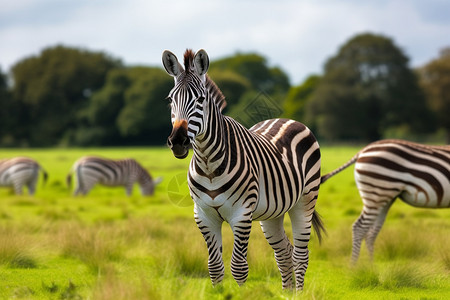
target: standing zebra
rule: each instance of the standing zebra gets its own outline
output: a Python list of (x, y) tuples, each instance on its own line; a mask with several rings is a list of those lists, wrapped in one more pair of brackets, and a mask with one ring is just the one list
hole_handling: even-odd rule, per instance
[(83, 157), (76, 161), (67, 177), (67, 183), (70, 188), (72, 175), (75, 171), (77, 178), (77, 185), (74, 192), (74, 196), (80, 194), (86, 195), (91, 190), (94, 185), (98, 183), (107, 186), (125, 186), (127, 196), (131, 195), (134, 183), (138, 182), (141, 188), (142, 195), (153, 195), (155, 186), (162, 180), (160, 178), (153, 180), (149, 173), (134, 159), (111, 160), (92, 156), (86, 156), (88, 157)]
[[(319, 239), (323, 226), (315, 209), (320, 183), (320, 153), (319, 146), (314, 136), (306, 126), (293, 120), (281, 119), (274, 119), (261, 122), (255, 125), (249, 130), (231, 118), (220, 113), (226, 104), (224, 96), (212, 80), (206, 75), (209, 65), (209, 57), (203, 49), (194, 54), (190, 49), (184, 53), (184, 69), (172, 52), (164, 51), (162, 58), (163, 64), (167, 72), (174, 77), (175, 85), (168, 97), (171, 109), (171, 120), (173, 128), (167, 142), (175, 157), (181, 159), (187, 157), (191, 144), (194, 152), (190, 165), (188, 175), (188, 184), (194, 203), (194, 213), (196, 222), (206, 242), (209, 254), (208, 267), (212, 283), (216, 284), (222, 281), (224, 274), (221, 228), (224, 220), (229, 223), (234, 236), (234, 244), (231, 261), (231, 272), (239, 286), (246, 281), (248, 273), (247, 250), (252, 221), (260, 221), (265, 237), (275, 252), (275, 256), (282, 279), (282, 288), (292, 288), (293, 271), (296, 278), (296, 287), (302, 290), (305, 273), (308, 265), (308, 244), (313, 224)], [(283, 226), (284, 214), (289, 212), (293, 231), (293, 247), (286, 235)]]
[(39, 170), (43, 172), (44, 185), (48, 178), (48, 173), (34, 160), (29, 158), (23, 157), (15, 157), (17, 158), (6, 159), (0, 160), (0, 186), (10, 186), (14, 188), (15, 193), (21, 195), (23, 186), (27, 186), (29, 195), (34, 195), (39, 175)]
[(353, 225), (352, 263), (356, 263), (359, 255), (362, 240), (365, 239), (370, 256), (373, 257), (374, 245), (375, 240), (385, 220), (388, 210), (397, 197), (413, 206), (427, 208), (450, 208), (450, 146), (428, 146), (400, 140), (382, 140), (370, 144), (357, 153), (352, 159), (339, 168), (323, 176), (321, 183), (355, 163), (355, 181), (364, 205), (360, 216)]

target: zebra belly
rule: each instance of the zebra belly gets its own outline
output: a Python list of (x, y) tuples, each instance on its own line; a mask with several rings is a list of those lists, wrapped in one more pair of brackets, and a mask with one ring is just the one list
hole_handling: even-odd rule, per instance
[(425, 192), (418, 190), (412, 187), (405, 190), (400, 196), (401, 200), (410, 205), (415, 207), (424, 208), (450, 208), (450, 191), (445, 191), (443, 195), (437, 196), (433, 189), (430, 187), (428, 188), (432, 191)]
[(11, 174), (8, 179), (8, 185), (12, 185), (15, 183), (19, 183), (23, 184), (30, 181), (30, 180), (36, 176), (35, 171), (32, 169), (23, 169), (18, 171), (14, 170), (11, 170)]
[(289, 199), (286, 194), (280, 195), (274, 195), (274, 190), (269, 188), (268, 193), (267, 192), (266, 184), (263, 179), (260, 178), (259, 183), (259, 191), (256, 205), (252, 215), (254, 221), (262, 221), (275, 218), (281, 216), (287, 212), (296, 204), (298, 199)]

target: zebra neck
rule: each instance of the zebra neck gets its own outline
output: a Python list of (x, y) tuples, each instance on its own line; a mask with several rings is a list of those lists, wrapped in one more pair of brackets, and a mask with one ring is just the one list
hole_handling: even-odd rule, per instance
[(204, 134), (196, 139), (193, 145), (195, 163), (198, 173), (211, 179), (219, 174), (221, 169), (223, 169), (224, 162), (226, 162), (227, 148), (227, 141), (225, 127), (224, 117), (218, 109), (212, 108), (209, 115), (207, 127)]

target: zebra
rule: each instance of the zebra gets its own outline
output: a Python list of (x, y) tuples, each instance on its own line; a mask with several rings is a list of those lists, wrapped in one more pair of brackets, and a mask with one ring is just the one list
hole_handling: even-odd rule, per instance
[[(296, 280), (296, 289), (302, 289), (309, 258), (308, 249), (312, 224), (319, 239), (324, 228), (321, 220), (315, 209), (320, 183), (320, 163), (321, 159), (319, 145), (312, 132), (304, 125), (296, 121), (284, 119), (272, 119), (261, 122), (248, 129), (230, 117), (223, 115), (222, 111), (226, 104), (225, 98), (220, 90), (208, 76), (209, 60), (208, 54), (202, 49), (195, 53), (189, 49), (184, 53), (184, 68), (173, 53), (167, 50), (163, 52), (162, 61), (167, 73), (174, 78), (174, 86), (167, 98), (170, 102), (172, 131), (168, 139), (168, 145), (176, 158), (182, 159), (188, 156), (189, 148), (193, 147), (193, 156), (190, 162), (188, 173), (188, 184), (191, 196), (194, 202), (194, 217), (207, 245), (209, 255), (208, 262), (209, 275), (213, 285), (220, 283), (224, 276), (224, 265), (222, 255), (222, 239), (221, 230), (223, 221), (228, 222), (233, 232), (234, 242), (231, 263), (231, 273), (239, 286), (246, 281), (248, 274), (247, 251), (252, 221), (259, 221), (266, 239), (273, 249), (282, 280), (283, 289), (292, 288), (294, 273)], [(291, 218), (293, 234), (293, 247), (284, 230), (283, 222), (286, 212)]]
[(0, 160), (0, 186), (6, 186), (13, 187), (16, 195), (21, 195), (22, 193), (23, 186), (27, 186), (29, 195), (34, 195), (39, 175), (40, 170), (43, 174), (44, 185), (48, 178), (48, 173), (40, 166), (38, 162), (30, 158), (24, 157), (17, 157), (13, 158)]
[(138, 182), (141, 188), (142, 195), (153, 195), (155, 186), (161, 182), (162, 178), (153, 179), (149, 172), (142, 167), (135, 159), (128, 159), (114, 160), (91, 156), (87, 156), (81, 158), (75, 162), (71, 170), (67, 176), (66, 180), (69, 187), (71, 186), (72, 174), (76, 172), (77, 184), (74, 193), (75, 196), (79, 194), (87, 195), (94, 185), (98, 183), (107, 186), (125, 186), (127, 196), (131, 196), (132, 190), (134, 183)]
[(384, 222), (389, 209), (398, 197), (406, 203), (416, 207), (429, 208), (450, 208), (450, 146), (429, 146), (402, 140), (379, 140), (368, 145), (360, 151), (349, 161), (337, 169), (321, 177), (321, 183), (355, 163), (354, 175), (356, 184), (363, 202), (363, 209), (359, 217), (352, 226), (353, 236), (351, 261), (354, 265), (358, 259), (362, 241), (366, 239), (366, 244), (371, 260), (373, 257), (375, 240)]

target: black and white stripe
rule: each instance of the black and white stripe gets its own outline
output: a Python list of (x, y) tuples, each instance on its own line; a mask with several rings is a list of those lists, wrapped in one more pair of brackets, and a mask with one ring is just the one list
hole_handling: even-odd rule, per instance
[(77, 184), (73, 195), (81, 194), (86, 196), (96, 183), (107, 186), (124, 186), (126, 190), (126, 195), (131, 196), (133, 185), (137, 182), (141, 188), (141, 193), (144, 195), (152, 195), (154, 192), (155, 185), (159, 183), (160, 179), (154, 181), (149, 172), (142, 167), (136, 160), (130, 159), (114, 160), (91, 156), (83, 157), (76, 161), (67, 177), (67, 182), (70, 187), (72, 174), (75, 173), (77, 178)]
[[(257, 124), (249, 130), (231, 118), (223, 115), (221, 111), (226, 105), (224, 97), (212, 80), (206, 74), (208, 67), (208, 59), (205, 50), (200, 50), (195, 55), (188, 49), (184, 56), (184, 70), (175, 55), (168, 51), (163, 53), (163, 63), (168, 73), (174, 77), (175, 85), (170, 94), (173, 130), (167, 142), (176, 158), (186, 158), (191, 145), (194, 153), (189, 167), (188, 180), (191, 195), (194, 201), (195, 220), (207, 244), (209, 255), (208, 265), (211, 281), (215, 284), (222, 281), (224, 274), (224, 266), (222, 258), (222, 247), (221, 228), (224, 221), (230, 224), (234, 237), (234, 245), (231, 262), (231, 272), (238, 284), (245, 283), (248, 273), (247, 250), (252, 221), (260, 221), (265, 237), (274, 250), (276, 259), (282, 278), (283, 288), (291, 288), (293, 275), (295, 273), (297, 289), (303, 288), (304, 277), (308, 264), (308, 244), (313, 224), (320, 239), (320, 230), (324, 229), (315, 209), (320, 183), (320, 153), (319, 146), (312, 132), (304, 125), (296, 121), (284, 119), (272, 119)], [(293, 229), (293, 246), (284, 232), (283, 221), (285, 213), (289, 213)]]
[(399, 140), (382, 140), (370, 144), (357, 153), (352, 159), (341, 167), (323, 176), (322, 182), (351, 165), (355, 162), (355, 180), (364, 206), (361, 215), (353, 225), (353, 238), (352, 261), (356, 262), (358, 258), (362, 241), (364, 238), (370, 254), (373, 257), (374, 242), (385, 220), (388, 210), (396, 198), (400, 198), (404, 202), (416, 207), (431, 208), (450, 208), (450, 146), (430, 146)]
[(44, 177), (44, 183), (47, 181), (48, 175), (46, 171), (34, 160), (29, 158), (23, 157), (15, 157), (17, 158), (6, 159), (0, 160), (0, 186), (6, 186), (13, 187), (16, 194), (22, 194), (23, 186), (26, 186), (30, 195), (34, 195), (35, 192), (40, 170), (42, 171)]

